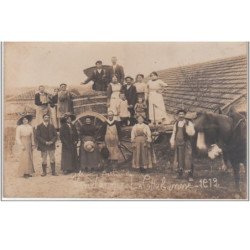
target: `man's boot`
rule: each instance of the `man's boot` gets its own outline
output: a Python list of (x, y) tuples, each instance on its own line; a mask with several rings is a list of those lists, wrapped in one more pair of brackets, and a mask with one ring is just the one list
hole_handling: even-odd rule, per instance
[(47, 164), (42, 164), (42, 169), (43, 173), (40, 175), (43, 177), (47, 175)]
[(54, 163), (50, 163), (52, 172), (53, 177), (54, 176), (58, 176), (55, 170), (55, 161)]

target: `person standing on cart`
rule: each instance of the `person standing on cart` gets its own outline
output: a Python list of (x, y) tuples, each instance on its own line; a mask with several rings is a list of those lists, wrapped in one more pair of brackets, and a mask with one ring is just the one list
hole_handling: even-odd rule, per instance
[(133, 78), (130, 76), (128, 76), (125, 78), (126, 84), (122, 86), (121, 91), (121, 93), (124, 93), (126, 97), (128, 104), (128, 109), (130, 113), (130, 125), (134, 125), (136, 121), (135, 120), (135, 112), (134, 108), (137, 101), (137, 92), (135, 87), (133, 84)]
[(117, 64), (117, 57), (113, 56), (111, 59), (112, 65), (110, 66), (108, 76), (109, 74), (109, 82), (113, 81), (112, 80), (112, 78), (115, 74), (117, 77), (117, 79), (119, 83), (123, 85), (124, 83), (124, 78), (125, 76), (123, 66)]
[(82, 84), (86, 84), (92, 81), (94, 82), (92, 86), (92, 89), (95, 91), (105, 91), (107, 90), (108, 80), (109, 82), (108, 76), (106, 71), (107, 70), (102, 67), (102, 61), (99, 60), (95, 63), (96, 67), (92, 73)]

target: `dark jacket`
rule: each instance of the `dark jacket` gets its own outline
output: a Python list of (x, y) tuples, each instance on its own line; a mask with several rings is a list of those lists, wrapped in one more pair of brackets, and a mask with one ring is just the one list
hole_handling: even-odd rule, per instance
[(124, 93), (126, 97), (128, 104), (129, 105), (133, 105), (133, 107), (134, 107), (137, 101), (137, 94), (136, 87), (132, 85), (131, 85), (129, 89), (127, 89), (127, 85), (123, 85), (121, 89), (121, 93)]
[[(37, 144), (38, 142), (37, 150), (41, 151), (54, 150), (55, 150), (55, 143), (57, 140), (57, 133), (55, 128), (54, 125), (53, 125), (49, 123), (47, 127), (42, 123), (41, 124), (37, 126), (36, 133), (35, 131), (36, 136)], [(54, 143), (50, 145), (46, 145), (46, 142), (48, 142), (51, 141)]]
[(55, 106), (58, 102), (58, 94), (54, 95), (50, 98), (50, 105), (52, 108), (55, 107)]
[(80, 137), (81, 139), (86, 136), (90, 136), (95, 138), (96, 136), (97, 131), (96, 127), (92, 124), (85, 124), (81, 126), (80, 133)]
[(86, 84), (91, 81), (95, 82), (94, 83), (92, 87), (93, 90), (100, 91), (106, 91), (108, 82), (109, 81), (107, 73), (105, 69), (102, 69), (100, 73), (99, 73), (97, 69), (95, 69), (90, 77), (88, 77), (86, 81), (84, 83)]
[(71, 148), (76, 145), (75, 144), (78, 140), (78, 134), (76, 128), (74, 124), (71, 124), (71, 131), (68, 124), (66, 123), (65, 123), (61, 126), (60, 131), (60, 139), (62, 143), (62, 146), (68, 149), (72, 149)]
[(69, 124), (65, 123), (61, 126), (60, 131), (60, 137), (62, 144), (61, 163), (61, 169), (64, 171), (74, 171), (78, 169), (78, 158), (77, 153), (76, 144), (78, 140), (78, 136), (76, 128), (74, 124), (71, 124), (71, 130), (68, 125)]
[(125, 76), (123, 67), (120, 65), (116, 65), (115, 72), (112, 65), (111, 67), (110, 65), (109, 71), (108, 69), (109, 73), (109, 84), (112, 80), (113, 75), (116, 75), (119, 83), (123, 84), (124, 82), (124, 78)]
[[(35, 96), (35, 105), (39, 106), (46, 105), (47, 107), (48, 103), (44, 104), (43, 105), (40, 99), (40, 93), (36, 93)], [(48, 98), (48, 94), (46, 93), (45, 94)]]

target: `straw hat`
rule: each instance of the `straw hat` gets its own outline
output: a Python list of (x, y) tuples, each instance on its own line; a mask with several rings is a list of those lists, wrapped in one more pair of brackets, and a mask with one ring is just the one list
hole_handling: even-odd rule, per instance
[(22, 114), (20, 118), (18, 119), (17, 124), (18, 125), (24, 124), (23, 123), (23, 118), (29, 119), (28, 120), (29, 123), (33, 118), (33, 116), (28, 114)]
[(84, 142), (84, 145), (83, 146), (85, 151), (89, 152), (93, 152), (95, 147), (95, 143), (92, 141), (88, 141)]

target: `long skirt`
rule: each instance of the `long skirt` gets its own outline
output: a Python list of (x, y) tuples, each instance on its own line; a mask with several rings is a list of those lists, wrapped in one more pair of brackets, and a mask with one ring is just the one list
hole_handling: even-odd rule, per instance
[(119, 122), (120, 120), (120, 116), (119, 118), (118, 113), (120, 101), (119, 97), (115, 98), (116, 97), (111, 97), (110, 102), (110, 107), (109, 107), (114, 113), (114, 119), (118, 120)]
[(151, 91), (149, 94), (149, 101), (148, 99), (149, 105), (149, 120), (150, 118), (151, 122), (162, 123), (162, 122), (168, 124), (172, 121), (172, 117), (166, 113), (166, 111), (164, 101), (162, 94), (158, 93), (154, 91)]
[(61, 163), (61, 169), (64, 171), (74, 171), (78, 170), (78, 160), (76, 146), (74, 145), (67, 145), (67, 147), (64, 145), (62, 145)]
[(100, 165), (100, 153), (96, 145), (93, 152), (89, 152), (84, 149), (84, 143), (82, 143), (80, 149), (80, 157), (79, 155), (80, 163), (80, 170), (90, 169), (94, 169), (95, 170), (99, 169)]
[(133, 143), (133, 152), (132, 167), (135, 168), (141, 168), (139, 167), (146, 168), (151, 168), (155, 165), (156, 161), (155, 155), (152, 146), (147, 141), (145, 136), (136, 136), (135, 139)]
[(111, 160), (115, 160), (119, 162), (122, 162), (124, 159), (118, 146), (119, 145), (119, 141), (117, 133), (113, 132), (111, 131), (113, 130), (107, 130), (107, 132), (105, 136), (105, 142), (107, 147), (109, 151), (109, 159)]
[(190, 171), (192, 166), (192, 147), (190, 141), (186, 141), (184, 145), (176, 146), (175, 155), (175, 160), (174, 164), (177, 168), (177, 170), (181, 170), (179, 169)]
[(35, 172), (34, 169), (33, 158), (32, 145), (31, 136), (23, 136), (22, 138), (21, 136), (21, 141), (25, 148), (26, 149), (21, 151), (19, 168), (18, 169), (18, 176), (22, 177), (25, 174), (32, 174)]

